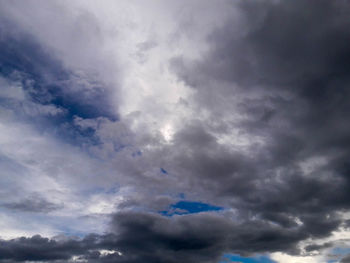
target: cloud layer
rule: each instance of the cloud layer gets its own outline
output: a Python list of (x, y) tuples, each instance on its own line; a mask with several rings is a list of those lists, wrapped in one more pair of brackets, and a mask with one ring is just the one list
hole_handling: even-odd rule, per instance
[(330, 0), (198, 1), (104, 1), (98, 5), (93, 1), (52, 1), (0, 2), (0, 185), (0, 229), (0, 262), (121, 262), (125, 263), (224, 262), (237, 255), (258, 262), (347, 262), (349, 255), (349, 176), (350, 140), (349, 107), (350, 29), (350, 4), (346, 1)]

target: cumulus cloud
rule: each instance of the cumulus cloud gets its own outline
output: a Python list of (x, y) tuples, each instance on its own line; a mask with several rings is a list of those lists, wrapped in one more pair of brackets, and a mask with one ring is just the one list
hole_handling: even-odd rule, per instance
[[(118, 1), (103, 1), (98, 5), (93, 1), (36, 1), (0, 3), (0, 183), (7, 186), (0, 190), (2, 219), (1, 227), (8, 230), (1, 233), (0, 261), (84, 262), (219, 262), (233, 254), (249, 257), (263, 254), (277, 262), (325, 262), (330, 259), (347, 263), (349, 208), (349, 103), (349, 21), (350, 5), (345, 1), (312, 0), (260, 1), (191, 1)], [(18, 226), (18, 217), (25, 217), (28, 223)]]

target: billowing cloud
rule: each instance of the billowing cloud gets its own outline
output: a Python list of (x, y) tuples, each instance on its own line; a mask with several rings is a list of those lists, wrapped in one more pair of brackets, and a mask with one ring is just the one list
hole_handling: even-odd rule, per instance
[(349, 106), (350, 26), (349, 22), (350, 4), (345, 1), (314, 0), (214, 1), (102, 1), (77, 1), (52, 1), (0, 2), (0, 185), (0, 229), (0, 261), (81, 262), (165, 262), (218, 262), (255, 257), (254, 261), (298, 262), (347, 262), (349, 250), (349, 173), (350, 143)]

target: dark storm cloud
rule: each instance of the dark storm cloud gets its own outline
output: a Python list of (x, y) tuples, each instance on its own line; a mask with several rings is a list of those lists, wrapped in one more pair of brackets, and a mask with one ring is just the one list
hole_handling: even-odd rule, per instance
[[(169, 217), (143, 212), (127, 212), (123, 211), (114, 215), (112, 223), (112, 234), (100, 235), (89, 235), (82, 239), (49, 239), (38, 236), (30, 238), (22, 238), (6, 241), (1, 241), (0, 252), (0, 260), (6, 260), (23, 261), (27, 260), (34, 261), (67, 260), (74, 256), (91, 262), (110, 262), (133, 263), (142, 262), (157, 263), (187, 262), (185, 263), (206, 262), (210, 263), (219, 261), (224, 253), (238, 253), (242, 255), (250, 255), (257, 253), (280, 251), (285, 251), (295, 254), (298, 250), (296, 246), (299, 241), (313, 236), (309, 228), (301, 227), (292, 227), (288, 228), (272, 224), (268, 221), (256, 220), (235, 221), (227, 214), (203, 213)], [(103, 254), (101, 250), (108, 250), (110, 254)]]
[[(350, 4), (346, 1), (241, 1), (236, 5), (241, 16), (239, 24), (235, 18), (208, 35), (209, 51), (200, 59), (191, 61), (180, 57), (170, 63), (180, 79), (197, 91), (195, 96), (198, 109), (209, 113), (209, 118), (202, 120), (201, 128), (186, 127), (174, 137), (180, 153), (174, 158), (192, 183), (206, 189), (206, 196), (212, 195), (230, 206), (238, 209), (241, 216), (257, 215), (260, 219), (276, 223), (286, 229), (297, 225), (295, 218), (299, 219), (305, 231), (315, 237), (328, 235), (339, 226), (340, 221), (334, 212), (349, 209), (349, 188), (350, 126), (348, 119), (350, 112), (349, 100), (350, 38)], [(251, 139), (259, 138), (262, 143), (253, 143), (244, 151), (218, 143), (217, 136), (230, 134), (231, 130), (235, 130)]]
[[(202, 214), (169, 218), (154, 214), (131, 212), (118, 213), (114, 218), (114, 225), (116, 234), (102, 235), (90, 235), (81, 240), (61, 240), (49, 239), (38, 236), (30, 238), (21, 238), (0, 242), (0, 260), (33, 261), (67, 260), (74, 256), (93, 262), (114, 262), (133, 263), (146, 261), (151, 263), (156, 262), (163, 263), (180, 262), (215, 262), (221, 258), (223, 251), (234, 251), (243, 254), (249, 252), (264, 252), (268, 246), (270, 251), (285, 249), (295, 245), (299, 239), (305, 238), (305, 234), (300, 231), (287, 231), (267, 223), (259, 222), (246, 222), (238, 224), (229, 219), (218, 215)], [(115, 251), (108, 255), (102, 255), (100, 249)]]
[(33, 261), (48, 260), (69, 259), (74, 252), (82, 250), (78, 242), (74, 241), (69, 241), (61, 244), (53, 240), (49, 240), (38, 235), (30, 238), (26, 238), (24, 237), (13, 240), (7, 241), (0, 241), (1, 245), (0, 252), (0, 260), (26, 261), (27, 260)]
[(294, 249), (297, 241), (309, 235), (301, 229), (291, 230), (287, 230), (267, 222), (259, 221), (252, 221), (236, 222), (230, 218), (219, 214), (209, 213), (204, 213), (170, 217), (163, 217), (156, 214), (152, 214), (133, 212), (123, 212), (117, 214), (114, 218), (115, 226), (115, 230), (118, 234), (118, 248), (125, 256), (133, 254), (134, 260), (129, 262), (140, 262), (144, 259), (148, 262), (213, 262), (217, 262), (222, 256), (223, 252), (233, 252), (243, 254), (255, 253), (269, 251), (289, 250)]
[(339, 262), (342, 263), (349, 263), (350, 261), (350, 255), (346, 256)]
[(91, 257), (94, 255), (99, 259), (100, 253), (96, 250), (104, 248), (107, 249), (112, 247), (115, 243), (114, 238), (116, 237), (109, 235), (102, 236), (94, 235), (89, 235), (82, 239), (81, 240), (69, 239), (58, 240), (45, 238), (38, 235), (29, 238), (23, 237), (10, 240), (0, 240), (0, 262), (16, 261), (43, 261), (66, 260), (71, 259), (74, 255), (78, 256)]

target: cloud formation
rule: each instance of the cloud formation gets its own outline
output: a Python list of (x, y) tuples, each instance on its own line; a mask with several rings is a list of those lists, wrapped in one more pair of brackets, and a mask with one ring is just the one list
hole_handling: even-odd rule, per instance
[[(55, 2), (36, 1), (0, 3), (0, 184), (6, 186), (0, 190), (1, 230), (0, 261), (81, 262), (165, 263), (178, 262), (221, 262), (235, 255), (279, 262), (347, 262), (349, 250), (349, 173), (350, 144), (349, 106), (350, 26), (349, 22), (350, 6), (347, 1), (312, 0), (216, 1), (153, 1), (146, 3), (139, 1), (104, 1), (97, 7), (94, 1)], [(19, 225), (18, 217), (25, 217), (28, 223)]]

